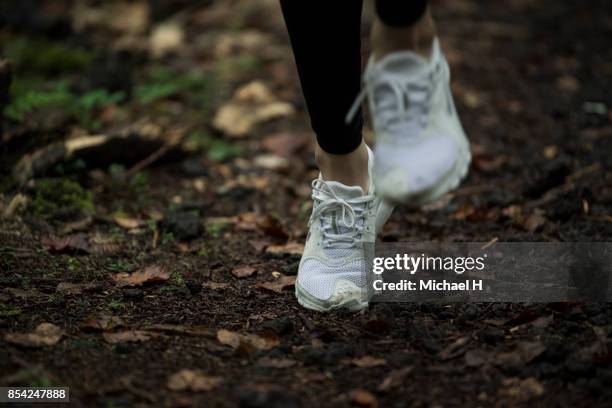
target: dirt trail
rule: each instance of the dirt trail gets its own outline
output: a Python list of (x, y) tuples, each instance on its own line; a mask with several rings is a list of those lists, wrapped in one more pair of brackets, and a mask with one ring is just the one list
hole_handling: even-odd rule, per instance
[[(310, 179), (317, 173), (309, 149), (311, 137), (288, 44), (275, 1), (214, 2), (200, 7), (184, 1), (159, 1), (149, 17), (154, 28), (184, 7), (177, 30), (150, 49), (136, 41), (152, 30), (106, 22), (78, 21), (93, 25), (76, 37), (54, 19), (30, 21), (17, 9), (5, 18), (13, 46), (22, 35), (70, 38), (71, 46), (91, 45), (100, 61), (80, 75), (54, 73), (43, 63), (31, 68), (38, 75), (68, 78), (79, 96), (100, 88), (108, 90), (93, 116), (76, 104), (73, 118), (48, 110), (17, 126), (18, 109), (5, 128), (0, 161), (6, 174), (22, 154), (78, 131), (108, 133), (115, 127), (139, 121), (162, 134), (183, 125), (195, 127), (182, 146), (192, 148), (190, 155), (166, 155), (125, 182), (123, 176), (134, 163), (94, 168), (56, 168), (23, 188), (2, 177), (2, 212), (18, 191), (30, 202), (0, 221), (0, 384), (69, 385), (75, 406), (243, 406), (248, 407), (371, 406), (514, 406), (527, 403), (545, 406), (604, 406), (612, 396), (612, 308), (607, 304), (377, 304), (359, 315), (344, 311), (321, 315), (300, 308), (290, 286), (299, 262), (299, 244), (305, 239)], [(382, 234), (383, 241), (608, 241), (612, 235), (612, 97), (612, 49), (607, 42), (612, 33), (612, 11), (608, 2), (512, 1), (506, 3), (440, 1), (433, 10), (452, 70), (455, 100), (471, 142), (474, 159), (469, 178), (447, 203), (417, 211), (397, 209)], [(44, 322), (59, 326), (59, 333), (20, 337), (8, 333), (31, 333)], [(46, 11), (62, 23), (69, 1)], [(183, 74), (201, 66), (207, 80)], [(103, 53), (123, 40), (124, 54)], [(177, 76), (151, 67), (176, 68)], [(126, 92), (123, 101), (112, 99), (113, 92)], [(226, 120), (218, 116), (221, 107), (228, 109)]]

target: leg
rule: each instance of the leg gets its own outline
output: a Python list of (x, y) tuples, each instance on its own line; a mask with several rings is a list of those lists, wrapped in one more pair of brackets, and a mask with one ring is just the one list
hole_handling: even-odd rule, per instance
[(351, 0), (347, 2), (331, 2), (292, 0), (281, 0), (281, 5), (292, 45), (304, 96), (310, 116), (312, 127), (317, 137), (316, 159), (325, 180), (333, 180), (348, 185), (359, 185), (366, 191), (368, 184), (367, 164), (368, 160), (367, 150), (362, 140), (362, 117), (360, 111), (349, 125), (345, 124), (344, 119), (360, 89), (361, 81), (361, 46), (360, 35), (362, 2), (358, 0)]
[(377, 60), (392, 52), (409, 49), (428, 58), (432, 42), (435, 35), (435, 27), (429, 9), (427, 0), (411, 0), (407, 1), (387, 0), (376, 0), (376, 8), (377, 18), (373, 24), (371, 40), (374, 54)]
[(391, 210), (375, 193), (370, 176), (373, 170), (372, 153), (363, 142), (361, 133), (362, 119), (360, 111), (349, 125), (345, 123), (346, 115), (360, 91), (361, 79), (361, 57), (360, 34), (361, 0), (332, 1), (280, 0), (291, 40), (303, 91), (317, 140), (316, 157), (322, 175), (313, 182), (313, 209), (308, 225), (308, 233), (295, 284), (298, 302), (308, 308), (321, 311), (344, 307), (356, 310), (368, 306), (365, 298), (366, 264), (362, 243), (374, 244), (376, 231), (389, 216)]
[(467, 172), (470, 160), (469, 144), (455, 109), (450, 88), (450, 70), (435, 35), (435, 28), (425, 0), (412, 0), (404, 2), (392, 0), (376, 0), (377, 16), (372, 31), (372, 41), (373, 55), (364, 76), (366, 81), (371, 116), (376, 137), (374, 181), (377, 193), (391, 202), (408, 204), (418, 206), (435, 200), (456, 187)]

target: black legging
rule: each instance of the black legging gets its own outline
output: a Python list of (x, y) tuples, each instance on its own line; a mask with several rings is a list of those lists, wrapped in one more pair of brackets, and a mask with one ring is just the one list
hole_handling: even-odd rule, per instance
[[(356, 149), (362, 141), (362, 132), (363, 118), (360, 110), (350, 125), (345, 124), (345, 117), (360, 90), (361, 80), (361, 34), (360, 36), (362, 0), (280, 0), (283, 13), (291, 41), (304, 96), (318, 143), (324, 151), (333, 154), (346, 154)], [(395, 27), (409, 26), (418, 20), (426, 10), (428, 0), (376, 0), (376, 9), (378, 16), (385, 24)]]

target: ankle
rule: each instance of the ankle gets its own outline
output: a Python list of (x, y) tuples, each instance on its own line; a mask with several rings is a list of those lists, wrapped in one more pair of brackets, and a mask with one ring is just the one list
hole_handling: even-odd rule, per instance
[(410, 50), (426, 58), (430, 57), (432, 42), (436, 35), (435, 24), (428, 9), (416, 23), (405, 28), (392, 27), (385, 24), (378, 18), (376, 18), (372, 27), (371, 38), (372, 49), (375, 59), (379, 60), (389, 53), (400, 51)]
[(336, 181), (349, 186), (360, 186), (364, 190), (364, 194), (368, 192), (369, 184), (368, 163), (369, 157), (366, 145), (362, 142), (358, 148), (347, 154), (337, 155), (326, 152), (317, 144), (315, 151), (315, 158), (324, 180), (329, 181)]

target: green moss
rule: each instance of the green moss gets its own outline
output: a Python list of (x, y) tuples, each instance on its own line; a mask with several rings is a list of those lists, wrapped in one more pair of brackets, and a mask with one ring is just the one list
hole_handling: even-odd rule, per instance
[(10, 103), (5, 108), (3, 113), (5, 117), (17, 121), (24, 121), (31, 114), (36, 111), (49, 108), (56, 108), (62, 110), (75, 119), (83, 126), (92, 130), (97, 130), (101, 125), (97, 113), (100, 108), (121, 102), (125, 99), (125, 94), (121, 92), (112, 93), (102, 89), (97, 89), (78, 95), (71, 92), (68, 81), (61, 81), (50, 86), (46, 86), (24, 79), (17, 78), (11, 85), (11, 94)]
[(17, 307), (13, 307), (9, 305), (1, 304), (0, 305), (0, 317), (10, 317), (14, 316), (19, 315), (23, 312), (21, 309)]
[(187, 138), (185, 142), (185, 149), (192, 151), (207, 151), (209, 159), (217, 161), (223, 161), (233, 157), (240, 156), (243, 152), (242, 147), (236, 144), (230, 143), (222, 139), (213, 138), (207, 131), (198, 130), (191, 133)]
[(11, 102), (4, 110), (4, 115), (9, 118), (18, 121), (24, 120), (27, 115), (36, 110), (52, 106), (61, 106), (71, 103), (72, 96), (69, 91), (67, 82), (61, 82), (50, 88), (44, 89), (29, 89), (20, 81), (16, 81), (11, 87)]
[(67, 213), (93, 213), (94, 207), (91, 192), (85, 190), (76, 182), (66, 179), (42, 179), (37, 182), (37, 190), (33, 199), (28, 209), (30, 213), (45, 219), (53, 219), (58, 212)]
[(4, 53), (10, 60), (14, 61), (19, 71), (25, 71), (42, 72), (48, 74), (55, 74), (75, 70), (83, 69), (93, 61), (95, 55), (92, 51), (77, 47), (70, 47), (59, 42), (54, 42), (40, 38), (33, 38), (23, 36), (11, 38), (6, 44), (3, 49)]
[(165, 99), (178, 96), (184, 93), (189, 97), (204, 93), (209, 83), (206, 77), (201, 73), (192, 73), (184, 74), (170, 68), (164, 67), (154, 67), (144, 82), (136, 86), (134, 95), (137, 101), (142, 104), (150, 104)]

